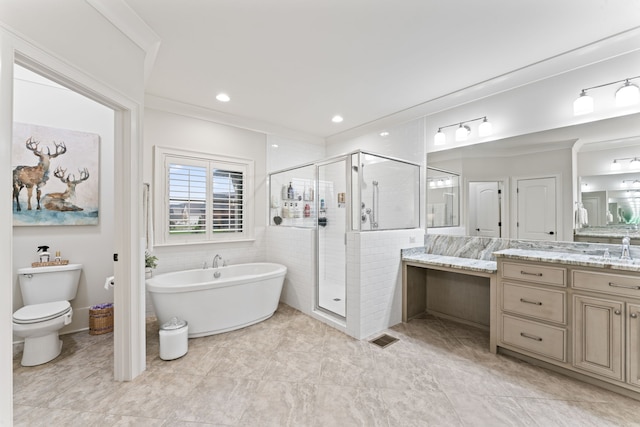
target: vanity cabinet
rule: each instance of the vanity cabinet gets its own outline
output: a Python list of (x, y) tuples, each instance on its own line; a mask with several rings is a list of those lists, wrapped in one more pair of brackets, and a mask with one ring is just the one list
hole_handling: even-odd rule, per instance
[[(636, 275), (598, 272), (582, 270), (573, 270), (572, 286), (576, 291), (574, 298), (574, 360), (573, 364), (576, 368), (625, 382), (640, 388), (640, 379), (638, 371), (640, 360), (638, 353), (640, 346), (640, 328), (638, 324), (638, 314), (640, 307), (640, 277)], [(592, 295), (586, 293), (591, 291)]]
[(497, 297), (498, 347), (559, 367), (569, 374), (587, 376), (599, 381), (602, 385), (609, 384), (622, 393), (640, 399), (640, 272), (601, 268), (558, 262), (518, 261), (508, 258), (498, 257)]
[(622, 302), (590, 297), (575, 294), (573, 303), (574, 311), (574, 331), (573, 335), (574, 347), (573, 367), (617, 380), (623, 380), (623, 368), (624, 344), (623, 333), (624, 329), (622, 313), (624, 309)]
[(499, 342), (505, 347), (518, 351), (524, 350), (526, 354), (552, 362), (567, 362), (567, 320), (566, 287), (566, 269), (557, 267), (537, 264), (513, 262), (500, 262), (499, 267), (498, 305), (500, 309), (498, 331)]
[(627, 376), (627, 382), (630, 384), (640, 388), (640, 304), (627, 304), (627, 315), (626, 344), (627, 342), (626, 354), (628, 367)]

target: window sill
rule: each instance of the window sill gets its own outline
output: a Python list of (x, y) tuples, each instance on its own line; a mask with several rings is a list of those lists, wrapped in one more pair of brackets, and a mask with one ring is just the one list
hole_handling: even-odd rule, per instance
[(218, 240), (216, 241), (204, 241), (182, 242), (170, 242), (158, 243), (154, 244), (154, 248), (157, 247), (169, 247), (182, 246), (205, 245), (214, 245), (229, 244), (250, 242), (254, 242), (257, 240), (254, 238), (243, 238), (241, 239)]

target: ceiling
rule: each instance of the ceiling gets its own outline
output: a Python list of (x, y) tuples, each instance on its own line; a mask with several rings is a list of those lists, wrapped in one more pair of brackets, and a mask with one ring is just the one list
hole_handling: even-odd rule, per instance
[[(457, 106), (455, 94), (466, 88), (476, 87), (547, 60), (640, 26), (640, 0), (547, 0), (525, 1), (491, 0), (405, 0), (398, 2), (383, 0), (210, 0), (123, 0), (159, 36), (160, 44), (146, 89), (148, 95), (177, 101), (257, 123), (274, 125), (315, 137), (326, 138), (438, 99), (440, 108)], [(219, 92), (230, 94), (231, 102), (221, 104), (214, 97)], [(337, 114), (344, 117), (343, 123), (332, 123), (331, 118)], [(528, 77), (532, 81), (550, 76), (533, 74)]]

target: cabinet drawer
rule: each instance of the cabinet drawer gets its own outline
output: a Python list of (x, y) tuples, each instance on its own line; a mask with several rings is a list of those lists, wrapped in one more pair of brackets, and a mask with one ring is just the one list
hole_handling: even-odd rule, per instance
[(566, 292), (509, 283), (503, 283), (502, 292), (502, 306), (503, 310), (557, 323), (566, 323), (566, 312), (565, 308)]
[(566, 330), (534, 322), (505, 315), (501, 318), (502, 324), (502, 335), (501, 340), (506, 344), (521, 348), (545, 357), (564, 362), (566, 361)]
[(640, 277), (636, 276), (617, 274), (593, 272), (589, 271), (574, 270), (572, 277), (572, 287), (578, 289), (589, 290), (597, 292), (635, 297), (640, 299)]
[(502, 276), (506, 278), (532, 282), (548, 285), (566, 287), (566, 269), (554, 267), (506, 262), (502, 263)]

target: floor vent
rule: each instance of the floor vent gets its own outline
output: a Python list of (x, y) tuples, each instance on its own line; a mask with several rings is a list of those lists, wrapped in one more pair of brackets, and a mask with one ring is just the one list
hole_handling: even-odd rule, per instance
[(370, 341), (371, 343), (376, 345), (382, 348), (385, 348), (390, 345), (397, 341), (398, 341), (398, 339), (389, 335), (385, 334), (383, 334), (383, 335)]

